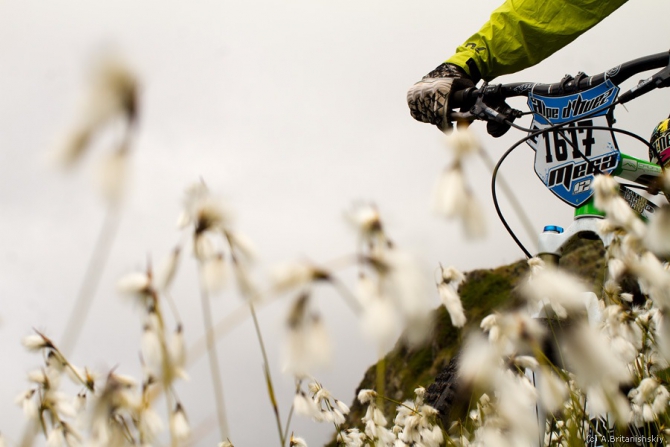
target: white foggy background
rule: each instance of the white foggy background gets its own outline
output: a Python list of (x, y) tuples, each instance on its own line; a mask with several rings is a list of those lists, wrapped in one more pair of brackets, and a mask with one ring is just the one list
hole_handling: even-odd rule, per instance
[[(139, 377), (139, 315), (114, 290), (118, 277), (144, 266), (148, 256), (157, 263), (180, 238), (175, 226), (184, 188), (202, 177), (214, 192), (224, 195), (237, 213), (236, 228), (253, 239), (259, 254), (258, 278), (279, 261), (308, 258), (321, 263), (353, 251), (355, 236), (341, 216), (357, 199), (377, 203), (395, 244), (417, 254), (425, 267), (427, 282), (438, 262), (465, 270), (494, 267), (520, 259), (522, 254), (498, 222), (490, 198), (490, 176), (481, 161), (475, 159), (466, 169), (487, 216), (488, 237), (476, 243), (464, 241), (459, 225), (434, 216), (429, 206), (433, 185), (450, 158), (437, 129), (413, 121), (404, 102), (407, 88), (437, 65), (482, 24), (500, 1), (333, 1), (297, 0), (234, 2), (12, 0), (0, 2), (0, 358), (0, 431), (14, 441), (19, 437), (24, 418), (13, 400), (28, 385), (24, 374), (41, 364), (41, 357), (25, 352), (19, 341), (35, 327), (59, 341), (104, 216), (104, 207), (90, 179), (104, 147), (93, 153), (69, 176), (57, 171), (44, 160), (56, 137), (75, 121), (91, 61), (109, 46), (124, 55), (141, 80), (141, 125), (133, 159), (132, 185), (111, 257), (71, 361), (106, 373), (111, 367)], [(669, 49), (665, 1), (633, 0), (573, 44), (536, 67), (497, 80), (556, 82), (566, 73), (599, 73), (623, 61)], [(218, 342), (232, 440), (236, 446), (277, 445), (277, 434), (264, 383), (260, 352), (249, 320)], [(350, 404), (365, 369), (378, 358), (373, 345), (362, 341), (358, 323), (340, 298), (321, 287), (317, 300), (334, 343), (333, 365), (316, 376), (337, 397)], [(532, 151), (524, 144), (502, 168), (538, 231), (546, 224), (570, 225), (571, 209), (544, 189), (532, 170)], [(280, 344), (288, 297), (259, 311), (284, 422), (292, 399), (293, 380), (280, 372)], [(183, 259), (173, 294), (184, 320), (186, 338), (192, 342), (204, 333), (194, 266), (188, 256)], [(669, 91), (659, 91), (617, 110), (618, 125), (648, 137), (656, 124), (670, 112)], [(190, 371), (191, 380), (177, 387), (194, 428), (215, 413), (207, 362), (203, 356)], [(293, 431), (312, 445), (323, 445), (334, 428), (294, 416)], [(231, 287), (212, 301), (216, 322), (243, 303)], [(474, 126), (494, 159), (522, 134), (512, 131), (499, 141), (487, 137), (482, 122)], [(502, 207), (525, 244), (533, 247), (504, 199)], [(213, 446), (220, 440), (215, 428), (196, 444)], [(629, 152), (644, 158), (646, 151), (638, 146)], [(631, 87), (642, 75), (624, 84)]]

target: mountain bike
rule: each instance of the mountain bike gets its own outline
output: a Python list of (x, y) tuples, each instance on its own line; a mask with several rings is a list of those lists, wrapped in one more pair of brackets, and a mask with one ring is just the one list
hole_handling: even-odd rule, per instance
[[(540, 180), (556, 197), (574, 208), (574, 222), (566, 229), (553, 225), (546, 225), (540, 235), (537, 256), (548, 264), (557, 265), (566, 244), (574, 237), (600, 238), (606, 248), (612, 241), (612, 235), (601, 233), (599, 225), (606, 214), (595, 206), (591, 186), (597, 174), (609, 174), (630, 183), (620, 183), (620, 194), (634, 211), (646, 220), (658, 210), (657, 205), (634, 190), (639, 188), (657, 194), (656, 183), (663, 174), (663, 166), (631, 156), (621, 151), (617, 137), (625, 135), (639, 141), (649, 149), (650, 159), (661, 160), (659, 153), (646, 139), (626, 130), (614, 127), (614, 108), (656, 89), (670, 86), (670, 52), (663, 52), (626, 62), (594, 76), (579, 73), (575, 76), (566, 75), (561, 81), (551, 84), (520, 82), (505, 84), (487, 84), (455, 92), (452, 96), (450, 105), (461, 109), (450, 113), (451, 121), (471, 123), (476, 120), (486, 121), (488, 133), (497, 138), (513, 127), (527, 134), (504, 153), (493, 170), (491, 185), (495, 209), (506, 230), (528, 258), (532, 255), (520, 241), (502, 214), (497, 198), (496, 181), (500, 166), (513, 151), (526, 142), (535, 152), (534, 170)], [(448, 414), (456, 398), (458, 385), (456, 377), (458, 354), (436, 379), (431, 402), (443, 415)], [(588, 437), (590, 446), (602, 445), (601, 440), (609, 427), (599, 418), (593, 425), (593, 431)], [(636, 74), (659, 69), (656, 73), (620, 94), (620, 84)], [(529, 111), (525, 112), (510, 107), (505, 100), (512, 97), (526, 97)], [(545, 415), (538, 409), (538, 421), (542, 438), (537, 441), (540, 446), (544, 444)], [(525, 115), (532, 115), (532, 122), (529, 128), (520, 127), (515, 120)], [(546, 315), (539, 313), (535, 317), (547, 319)], [(535, 375), (527, 373), (533, 382)]]

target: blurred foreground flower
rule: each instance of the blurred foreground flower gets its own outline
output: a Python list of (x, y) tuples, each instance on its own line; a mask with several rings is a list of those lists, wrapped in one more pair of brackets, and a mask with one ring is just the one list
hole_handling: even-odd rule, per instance
[(119, 57), (106, 56), (94, 68), (89, 91), (76, 124), (53, 155), (56, 162), (65, 167), (70, 167), (79, 161), (93, 144), (96, 137), (106, 128), (114, 124), (120, 124), (122, 137), (116, 142), (113, 149), (103, 160), (96, 177), (98, 183), (105, 198), (113, 204), (118, 202), (122, 195), (127, 175), (127, 167), (131, 138), (137, 121), (139, 88), (137, 78)]
[(463, 167), (464, 162), (468, 156), (477, 153), (481, 148), (474, 134), (466, 127), (461, 127), (448, 133), (446, 142), (454, 154), (454, 159), (451, 165), (444, 170), (436, 185), (433, 195), (433, 208), (439, 214), (451, 219), (455, 218), (461, 221), (466, 237), (476, 239), (483, 237), (486, 233), (483, 214), (480, 206), (472, 190), (466, 183)]
[(464, 275), (453, 267), (444, 268), (440, 267), (441, 273), (441, 281), (437, 286), (441, 301), (447, 310), (450, 316), (452, 324), (457, 327), (461, 327), (465, 324), (466, 319), (458, 292), (458, 288), (460, 284), (464, 279)]
[[(554, 268), (545, 267), (534, 271), (536, 272), (528, 277), (522, 288), (522, 292), (531, 305), (531, 308), (537, 311), (546, 306), (545, 310), (551, 310), (561, 319), (567, 318), (569, 312), (586, 312), (587, 295), (588, 289), (579, 279), (561, 270)], [(547, 315), (548, 317), (552, 317), (551, 313)]]
[(667, 257), (670, 255), (670, 205), (665, 204), (659, 208), (650, 219), (647, 229), (648, 230), (644, 240), (646, 248), (658, 256)]
[(284, 370), (299, 378), (307, 377), (315, 370), (327, 365), (330, 361), (331, 355), (331, 346), (329, 337), (324, 325), (322, 317), (311, 307), (311, 300), (309, 294), (301, 294), (293, 303), (289, 311), (286, 324), (286, 341), (284, 347)]
[(620, 227), (624, 229), (631, 235), (639, 239), (643, 238), (646, 232), (646, 228), (643, 222), (636, 214), (619, 194), (619, 184), (611, 177), (607, 175), (597, 175), (594, 180), (592, 187), (594, 191), (594, 203), (597, 208), (604, 210), (608, 221), (616, 227)]

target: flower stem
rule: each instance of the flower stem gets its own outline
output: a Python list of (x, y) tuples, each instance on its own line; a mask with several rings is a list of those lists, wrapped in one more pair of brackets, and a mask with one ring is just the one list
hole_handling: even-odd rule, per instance
[(280, 441), (280, 447), (284, 447), (285, 443), (285, 437), (282, 430), (282, 425), (270, 370), (269, 365), (268, 358), (260, 327), (255, 309), (254, 302), (257, 298), (255, 291), (245, 286), (245, 282), (238, 280), (244, 277), (243, 265), (239, 261), (236, 252), (236, 246), (230, 232), (224, 231), (223, 235), (229, 247), (232, 261), (232, 265), (235, 271), (240, 291), (247, 301), (254, 325), (254, 327), (260, 348), (263, 360), (263, 369), (269, 396), (275, 417)]
[[(214, 335), (209, 296), (205, 284), (201, 282), (201, 299), (206, 336), (206, 340), (208, 355), (216, 405), (218, 423), (220, 434), (220, 439), (228, 439), (228, 428), (223, 393), (223, 387), (216, 349), (216, 339)], [(201, 263), (197, 263), (200, 271), (202, 268)], [(202, 277), (202, 273), (198, 276)]]
[(258, 340), (260, 346), (263, 359), (263, 365), (264, 373), (268, 390), (268, 393), (275, 416), (278, 431), (280, 440), (280, 446), (284, 447), (285, 443), (285, 437), (282, 431), (282, 425), (271, 376), (271, 372), (270, 372), (266, 350), (256, 313), (254, 305), (252, 300), (249, 300), (249, 306)]
[(117, 207), (109, 206), (104, 221), (99, 233), (91, 258), (89, 262), (73, 308), (65, 326), (65, 332), (61, 338), (60, 349), (65, 356), (69, 356), (77, 343), (80, 334), (91, 306), (103, 272), (109, 257), (114, 240), (118, 231), (120, 220)]
[(377, 363), (376, 368), (376, 391), (378, 398), (378, 404), (383, 410), (385, 406), (384, 407), (385, 389), (385, 383), (386, 361), (383, 355), (380, 355), (380, 359)]

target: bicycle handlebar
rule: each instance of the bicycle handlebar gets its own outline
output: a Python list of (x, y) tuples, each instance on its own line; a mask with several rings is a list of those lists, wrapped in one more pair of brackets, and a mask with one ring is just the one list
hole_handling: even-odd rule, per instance
[[(608, 80), (617, 85), (638, 73), (659, 68), (665, 68), (653, 76), (641, 82), (636, 86), (619, 96), (618, 103), (624, 103), (656, 88), (670, 86), (670, 50), (626, 62), (600, 74), (590, 76), (580, 73), (575, 77), (567, 75), (559, 82), (551, 84), (546, 84), (527, 82), (520, 82), (505, 84), (486, 84), (479, 88), (474, 87), (454, 92), (450, 100), (452, 108), (468, 109), (474, 106), (478, 98), (482, 98), (484, 102), (488, 98), (502, 99), (519, 96), (527, 96), (530, 92), (545, 96), (553, 96), (581, 92)], [(472, 119), (477, 118), (487, 120), (491, 119), (496, 121), (500, 120), (490, 113), (476, 115), (460, 112), (452, 112), (451, 116), (454, 120), (467, 118)]]

